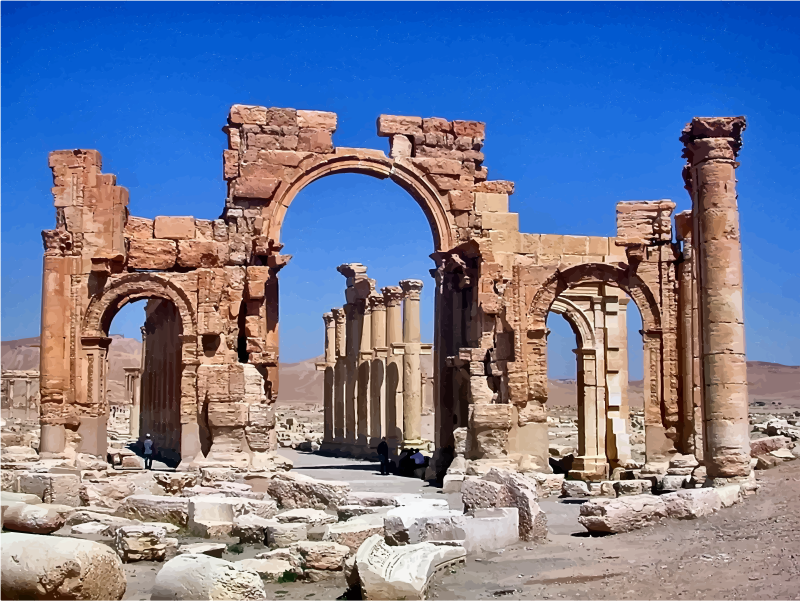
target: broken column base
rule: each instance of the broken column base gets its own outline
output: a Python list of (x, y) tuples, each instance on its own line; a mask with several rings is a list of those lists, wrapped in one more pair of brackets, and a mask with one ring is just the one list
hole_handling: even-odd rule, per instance
[(609, 466), (604, 457), (578, 456), (573, 460), (572, 468), (569, 472), (568, 477), (573, 480), (592, 481), (597, 481), (608, 480), (609, 476)]

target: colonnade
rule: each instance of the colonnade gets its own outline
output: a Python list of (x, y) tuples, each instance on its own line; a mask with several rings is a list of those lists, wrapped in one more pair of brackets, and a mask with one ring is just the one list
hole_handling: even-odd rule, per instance
[(325, 326), (325, 361), (317, 364), (317, 369), (324, 372), (324, 433), (322, 451), (360, 457), (372, 456), (384, 436), (392, 454), (404, 447), (427, 448), (429, 442), (422, 437), (423, 378), (420, 356), (432, 354), (432, 344), (421, 344), (420, 323), (420, 295), (423, 285), (422, 281), (410, 279), (399, 282), (399, 286), (386, 286), (377, 293), (375, 282), (367, 276), (367, 269), (363, 264), (353, 263), (339, 266), (337, 270), (347, 279), (346, 304), (323, 315)]

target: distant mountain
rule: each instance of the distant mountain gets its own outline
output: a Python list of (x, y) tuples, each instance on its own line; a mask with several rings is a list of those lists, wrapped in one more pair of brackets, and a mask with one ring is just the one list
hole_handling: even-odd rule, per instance
[[(749, 402), (780, 402), (786, 407), (800, 407), (800, 366), (787, 366), (775, 363), (748, 361)], [(320, 356), (294, 363), (283, 363), (279, 369), (279, 398), (282, 403), (322, 403), (324, 372), (316, 371), (315, 364), (322, 361), (324, 357)], [(109, 355), (109, 391), (111, 400), (119, 402), (124, 398), (124, 367), (140, 366), (142, 342), (113, 334)], [(2, 354), (0, 361), (3, 370), (22, 370), (39, 369), (39, 337), (1, 342)], [(576, 405), (576, 380), (549, 380), (548, 404), (552, 406)], [(643, 381), (629, 381), (629, 403), (631, 407), (642, 407)], [(428, 374), (432, 374), (432, 355), (422, 355), (421, 360), (422, 368)]]

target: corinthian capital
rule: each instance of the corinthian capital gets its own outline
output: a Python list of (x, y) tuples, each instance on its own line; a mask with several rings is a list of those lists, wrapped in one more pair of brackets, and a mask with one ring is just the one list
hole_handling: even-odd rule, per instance
[(696, 117), (684, 127), (680, 140), (685, 146), (683, 155), (691, 166), (710, 160), (721, 160), (734, 161), (742, 146), (742, 133), (746, 127), (746, 119), (742, 116), (737, 117)]
[(420, 280), (408, 279), (410, 280), (403, 280), (399, 282), (404, 294), (404, 297), (413, 300), (419, 300), (421, 291), (424, 283)]
[(402, 289), (398, 286), (388, 286), (381, 289), (384, 299), (386, 307), (394, 307), (399, 306), (401, 301), (403, 297), (403, 293)]

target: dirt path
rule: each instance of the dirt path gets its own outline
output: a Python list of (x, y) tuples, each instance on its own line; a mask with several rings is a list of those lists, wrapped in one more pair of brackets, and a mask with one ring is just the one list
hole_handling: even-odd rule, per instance
[(549, 543), (541, 546), (517, 545), (500, 554), (468, 559), (466, 566), (443, 577), (433, 586), (432, 599), (524, 598), (659, 599), (800, 599), (800, 460), (767, 472), (758, 472), (762, 487), (757, 495), (747, 498), (744, 503), (711, 516), (691, 521), (666, 521), (664, 525), (615, 536), (591, 537), (576, 530), (573, 534), (551, 534)]

